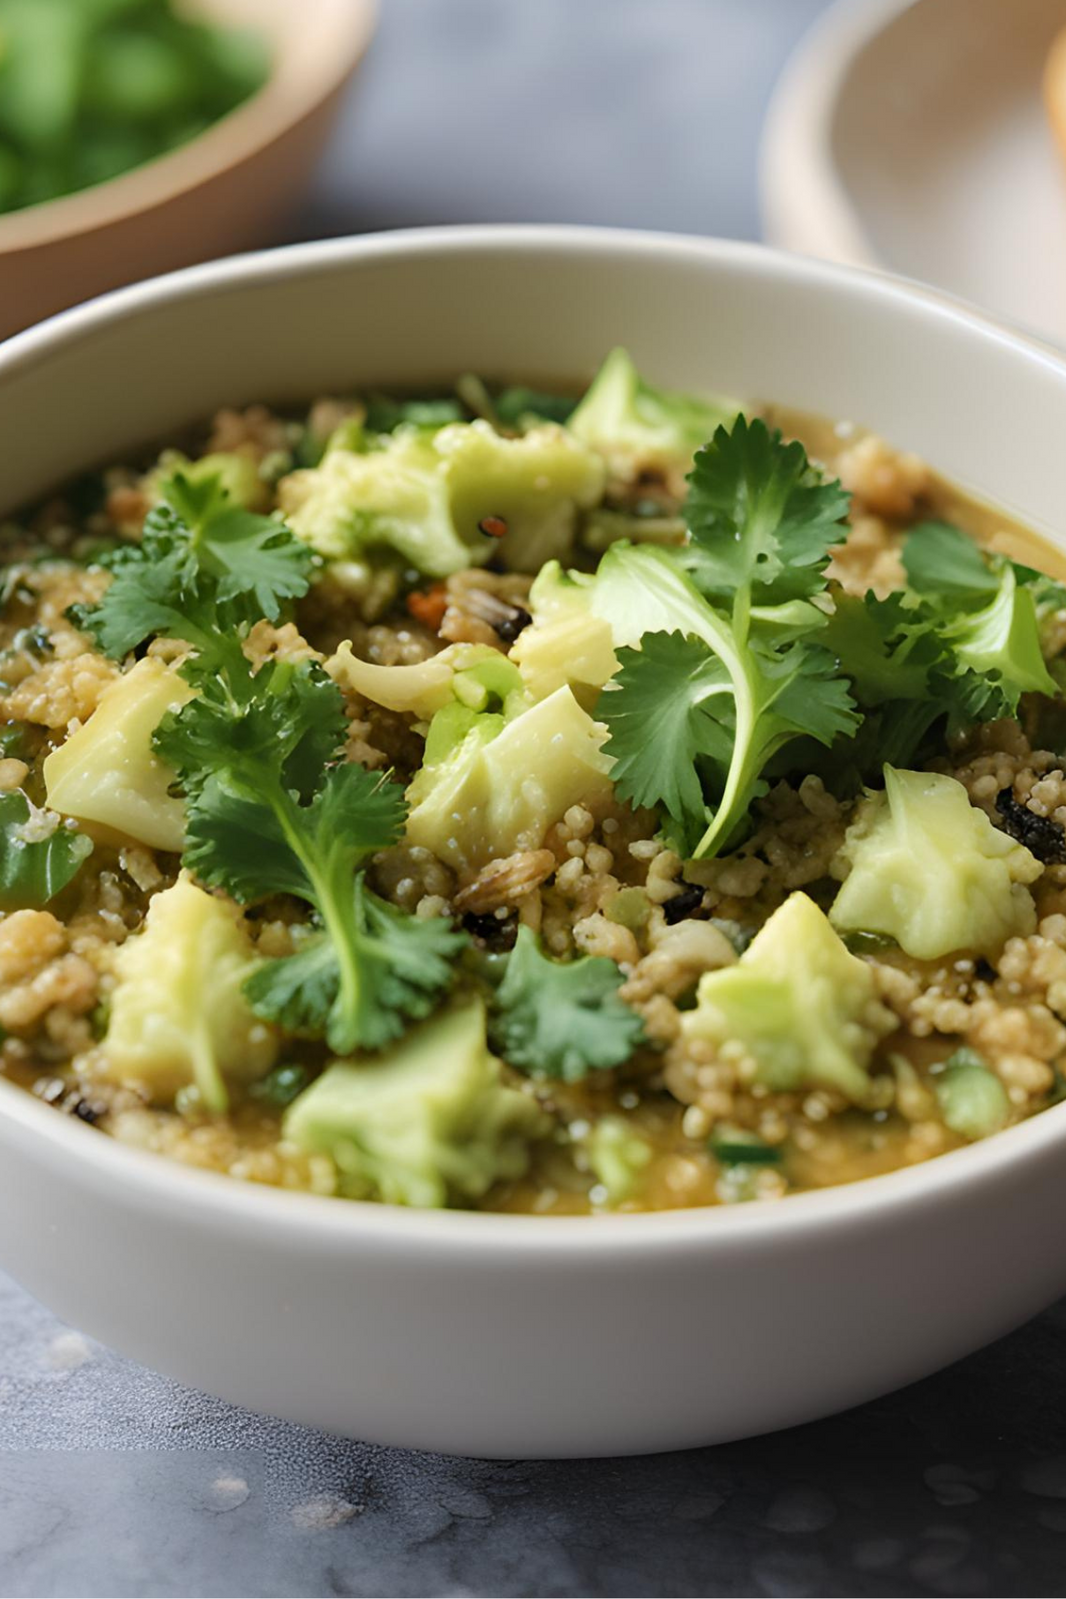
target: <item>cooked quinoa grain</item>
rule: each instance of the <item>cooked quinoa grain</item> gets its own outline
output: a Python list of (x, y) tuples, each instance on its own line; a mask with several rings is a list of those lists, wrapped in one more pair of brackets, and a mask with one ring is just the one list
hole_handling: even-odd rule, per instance
[[(1066, 644), (1066, 595), (1057, 554), (940, 481), (928, 464), (878, 438), (768, 407), (738, 422), (718, 405), (662, 395), (662, 429), (621, 431), (602, 395), (632, 374), (616, 351), (583, 401), (462, 385), (458, 397), (324, 396), (300, 414), (233, 408), (148, 460), (119, 463), (4, 524), (0, 664), (0, 1068), (44, 1105), (120, 1142), (246, 1181), (340, 1197), (564, 1215), (768, 1201), (935, 1158), (1052, 1105), (1066, 1092), (1066, 725), (1052, 667)], [(825, 544), (815, 564), (781, 544), (778, 578), (739, 570), (745, 535), (715, 501), (699, 506), (700, 448), (722, 421), (737, 452), (763, 427), (757, 470), (793, 471), (790, 438), (810, 452), (795, 478), (826, 499), (789, 502)], [(1022, 663), (950, 654), (931, 595), (947, 560), (970, 569), (971, 608), (1029, 585), (1032, 647)], [(741, 659), (801, 673), (773, 709), (784, 727), (737, 784), (742, 700), (712, 641), (731, 629)], [(690, 606), (677, 625), (617, 623), (603, 573), (627, 581), (631, 609), (661, 580)], [(911, 839), (938, 839), (917, 879), (892, 832), (907, 805)], [(151, 567), (161, 602), (138, 634), (139, 575)], [(862, 628), (867, 674), (848, 665)], [(926, 629), (914, 659), (901, 625)], [(1011, 548), (1025, 568), (977, 552)]]

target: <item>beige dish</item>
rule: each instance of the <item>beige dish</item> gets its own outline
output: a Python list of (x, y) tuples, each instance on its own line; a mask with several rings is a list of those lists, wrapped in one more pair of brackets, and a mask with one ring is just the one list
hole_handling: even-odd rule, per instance
[(877, 266), (940, 286), (1066, 344), (1066, 175), (1045, 106), (1042, 81), (1054, 38), (1066, 25), (1066, 0), (838, 0), (817, 21), (786, 69), (774, 94), (764, 130), (761, 181), (764, 234), (770, 244), (848, 264)]
[(272, 78), (256, 96), (185, 147), (99, 186), (0, 218), (0, 339), (56, 311), (115, 287), (185, 265), (245, 249), (265, 240), (271, 224), (297, 196), (329, 133), (344, 90), (367, 49), (376, 16), (376, 0), (189, 0), (187, 8), (221, 23), (255, 28), (268, 35), (274, 58)]

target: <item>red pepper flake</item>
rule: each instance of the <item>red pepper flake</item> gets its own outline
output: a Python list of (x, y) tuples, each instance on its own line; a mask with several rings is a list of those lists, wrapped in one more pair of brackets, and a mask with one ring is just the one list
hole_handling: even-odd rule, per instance
[(508, 523), (503, 517), (491, 515), (483, 518), (478, 524), (479, 531), (484, 535), (496, 539), (502, 539), (508, 533)]
[(438, 632), (448, 605), (446, 590), (444, 583), (436, 583), (428, 591), (414, 591), (407, 596), (406, 604), (409, 612), (415, 619), (432, 632)]

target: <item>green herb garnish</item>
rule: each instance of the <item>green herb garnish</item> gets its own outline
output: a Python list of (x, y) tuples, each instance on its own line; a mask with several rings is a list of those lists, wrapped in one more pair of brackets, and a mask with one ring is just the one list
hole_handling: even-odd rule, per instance
[(493, 1045), (511, 1065), (529, 1074), (577, 1082), (591, 1071), (620, 1065), (644, 1038), (641, 1018), (617, 996), (625, 977), (615, 963), (604, 957), (584, 957), (564, 963), (544, 957), (531, 930), (522, 926), (507, 964), (507, 972), (496, 994), (489, 1034)]
[(598, 703), (597, 714), (609, 725), (616, 791), (635, 805), (662, 807), (673, 842), (694, 858), (719, 853), (733, 842), (763, 784), (762, 772), (782, 746), (804, 733), (827, 745), (858, 728), (860, 719), (834, 656), (818, 641), (827, 618), (808, 598), (826, 587), (824, 571), (833, 545), (842, 539), (846, 497), (837, 484), (820, 483), (799, 444), (785, 444), (762, 423), (739, 417), (729, 433), (723, 426), (695, 458), (686, 513), (693, 541), (682, 550), (621, 547), (618, 556), (661, 619), (636, 648), (618, 650), (621, 669)]
[(16, 791), (0, 795), (0, 912), (42, 907), (50, 902), (72, 881), (92, 851), (93, 845), (86, 836), (57, 823), (51, 832), (38, 826), (39, 816), (24, 793)]
[(170, 0), (0, 0), (0, 212), (13, 211), (76, 191), (118, 175), (187, 142), (244, 101), (264, 83), (270, 66), (265, 42), (256, 34), (225, 30), (184, 17)]

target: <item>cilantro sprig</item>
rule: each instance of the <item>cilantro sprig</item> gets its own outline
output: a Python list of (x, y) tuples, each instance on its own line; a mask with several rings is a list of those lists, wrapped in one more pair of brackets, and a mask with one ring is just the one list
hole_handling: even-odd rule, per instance
[(245, 906), (285, 893), (304, 902), (313, 918), (293, 955), (262, 963), (245, 987), (256, 1013), (296, 1033), (323, 1037), (336, 1053), (379, 1048), (433, 1008), (452, 977), (451, 959), (466, 940), (444, 920), (419, 920), (391, 907), (368, 888), (364, 868), (372, 855), (398, 841), (407, 813), (400, 785), (341, 760), (347, 727), (342, 693), (316, 663), (273, 660), (254, 670), (242, 644), (256, 620), (275, 620), (308, 589), (315, 556), (277, 519), (255, 515), (233, 504), (217, 476), (197, 482), (178, 472), (162, 485), (162, 501), (147, 517), (142, 539), (107, 558), (113, 579), (97, 606), (79, 609), (75, 618), (106, 653), (120, 659), (158, 635), (186, 642), (191, 649), (180, 670), (198, 692), (184, 707), (166, 716), (154, 735), (154, 747), (173, 770), (186, 803), (185, 865), (204, 885), (225, 891)]
[(937, 724), (951, 732), (1016, 712), (1023, 693), (1059, 693), (1041, 653), (1040, 617), (1066, 603), (1066, 592), (1031, 570), (982, 551), (957, 527), (928, 521), (912, 530), (903, 548), (908, 587), (885, 598), (850, 596), (826, 578), (833, 547), (843, 539), (849, 498), (838, 483), (822, 481), (799, 446), (743, 416), (696, 454), (685, 511), (690, 538), (682, 549), (613, 548), (596, 574), (608, 615), (643, 618), (640, 634), (618, 650), (619, 670), (601, 697), (596, 713), (608, 725), (615, 789), (624, 800), (659, 809), (669, 842), (687, 855), (708, 857), (733, 846), (744, 832), (752, 804), (773, 778), (817, 770), (849, 786), (879, 771), (885, 761), (904, 766), (919, 758)]
[(368, 889), (364, 868), (371, 855), (398, 841), (407, 812), (400, 785), (352, 763), (336, 764), (346, 728), (341, 692), (317, 664), (273, 662), (254, 672), (242, 656), (240, 666), (228, 665), (217, 680), (204, 682), (201, 694), (165, 719), (154, 738), (157, 750), (176, 771), (187, 798), (185, 865), (207, 886), (221, 889), (246, 906), (280, 894), (292, 895), (310, 907), (315, 921), (292, 955), (267, 962), (248, 980), (245, 992), (256, 1013), (294, 1033), (323, 1037), (337, 1054), (381, 1047), (433, 1008), (452, 977), (451, 960), (466, 940), (445, 919), (419, 920), (389, 906)]
[(644, 1038), (642, 1018), (617, 996), (624, 979), (616, 963), (604, 957), (587, 956), (567, 962), (554, 961), (542, 954), (529, 927), (521, 927), (496, 997), (490, 1024), (490, 1041), (510, 1065), (526, 1073), (577, 1083), (593, 1070), (614, 1067), (627, 1060)]
[(962, 531), (948, 524), (927, 522), (913, 528), (902, 547), (908, 587), (880, 599), (868, 592), (863, 599), (837, 592), (825, 636), (866, 715), (859, 737), (835, 752), (857, 779), (880, 771), (884, 763), (906, 767), (921, 758), (932, 730), (941, 723), (950, 735), (978, 723), (1016, 714), (1023, 692), (1057, 695), (1058, 688), (1041, 655), (1039, 610), (1058, 604), (1059, 590), (1046, 579), (1001, 557), (986, 554)]
[(112, 658), (121, 659), (155, 636), (180, 639), (194, 646), (206, 660), (234, 654), (236, 634), (261, 618), (276, 622), (287, 602), (306, 594), (315, 558), (310, 548), (295, 537), (282, 521), (245, 511), (231, 500), (218, 475), (196, 482), (179, 472), (162, 482), (160, 502), (147, 514), (141, 539), (103, 555), (99, 563), (112, 572), (112, 581), (97, 605), (72, 607), (72, 618)]
[(827, 617), (809, 599), (826, 587), (825, 570), (833, 545), (841, 541), (847, 498), (838, 485), (820, 482), (800, 444), (786, 444), (762, 423), (739, 417), (729, 432), (723, 426), (695, 458), (686, 510), (691, 540), (683, 550), (621, 549), (605, 558), (625, 567), (647, 615), (653, 609), (659, 625), (642, 636), (640, 647), (619, 649), (620, 670), (599, 701), (597, 714), (608, 724), (616, 790), (624, 800), (665, 810), (672, 842), (695, 858), (715, 854), (734, 841), (763, 785), (763, 769), (784, 744), (806, 733), (825, 745), (856, 730), (860, 720), (835, 656), (818, 641)]

